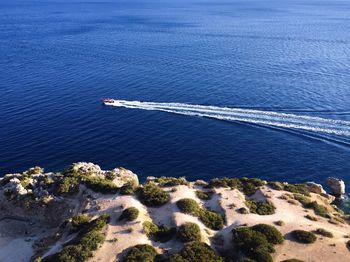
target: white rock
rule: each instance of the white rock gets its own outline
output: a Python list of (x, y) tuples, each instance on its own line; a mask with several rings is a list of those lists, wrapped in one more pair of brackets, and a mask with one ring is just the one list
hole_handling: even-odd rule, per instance
[(337, 196), (341, 196), (345, 194), (345, 185), (344, 181), (333, 177), (329, 177), (327, 180), (327, 183), (331, 190), (331, 193)]
[(323, 188), (321, 184), (319, 184), (312, 182), (307, 182), (306, 185), (307, 186), (309, 191), (313, 193), (320, 194), (326, 194), (326, 192)]

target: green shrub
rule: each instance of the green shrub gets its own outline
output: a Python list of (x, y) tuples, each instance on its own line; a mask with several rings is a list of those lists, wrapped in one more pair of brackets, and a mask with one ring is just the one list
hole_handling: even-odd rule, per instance
[(232, 230), (232, 239), (236, 247), (243, 252), (246, 257), (255, 261), (268, 262), (272, 262), (272, 258), (270, 254), (271, 253), (275, 252), (274, 244), (279, 244), (283, 242), (283, 237), (277, 229), (272, 226), (263, 224), (259, 224), (252, 227), (239, 227)]
[(189, 222), (182, 224), (179, 228), (177, 233), (177, 237), (183, 242), (200, 241), (201, 239), (201, 233), (200, 228), (197, 224)]
[(155, 224), (149, 221), (145, 221), (143, 224), (143, 230), (145, 234), (149, 237), (150, 237), (156, 234), (158, 231), (159, 230), (158, 225)]
[(277, 190), (282, 190), (284, 189), (284, 185), (280, 182), (269, 182), (268, 184), (272, 189)]
[(207, 227), (212, 229), (214, 230), (218, 230), (222, 229), (224, 225), (224, 221), (223, 217), (219, 214), (215, 212), (204, 209), (202, 209), (199, 214), (199, 218)]
[(283, 190), (288, 191), (294, 193), (298, 193), (306, 196), (310, 196), (310, 193), (307, 186), (304, 184), (284, 184), (280, 182), (269, 182), (268, 184), (272, 189), (279, 190)]
[(181, 177), (177, 178), (173, 177), (166, 177), (162, 176), (164, 177), (157, 178), (153, 181), (159, 184), (159, 186), (164, 186), (166, 187), (171, 186), (184, 185), (188, 185), (189, 183), (186, 179), (185, 177)]
[(214, 230), (218, 230), (223, 228), (224, 224), (224, 221), (221, 215), (215, 212), (204, 209), (200, 207), (198, 203), (194, 200), (189, 198), (185, 198), (177, 201), (177, 205), (181, 212), (193, 215), (199, 217), (200, 220), (208, 227)]
[(213, 191), (209, 191), (198, 190), (196, 191), (196, 195), (199, 199), (206, 200), (210, 200), (214, 192)]
[(58, 185), (57, 191), (59, 194), (72, 193), (76, 193), (78, 190), (79, 182), (77, 178), (73, 177), (67, 177), (67, 176), (62, 178)]
[(105, 236), (96, 230), (92, 230), (87, 233), (80, 239), (79, 244), (83, 246), (86, 249), (91, 251), (93, 250), (97, 250), (100, 245), (104, 242), (105, 238)]
[(249, 196), (255, 193), (256, 189), (261, 186), (265, 184), (266, 183), (262, 180), (254, 178), (245, 178), (247, 177), (239, 178), (229, 178), (223, 177), (225, 178), (217, 178), (211, 179), (209, 183), (209, 187), (214, 187), (218, 188), (219, 187), (229, 187), (233, 189), (238, 189), (242, 191), (247, 195)]
[(127, 182), (121, 187), (119, 192), (121, 193), (119, 194), (126, 195), (130, 195), (134, 194), (135, 190), (136, 192), (137, 187), (134, 181), (129, 181)]
[(143, 229), (146, 235), (152, 239), (153, 240), (158, 242), (158, 241), (163, 243), (168, 241), (174, 236), (176, 232), (176, 228), (174, 227), (169, 227), (162, 225), (157, 225), (151, 222), (147, 221), (146, 220), (143, 224)]
[(315, 214), (320, 216), (323, 217), (329, 217), (328, 212), (325, 206), (319, 204), (315, 201), (314, 201), (310, 203), (305, 206), (306, 208), (310, 208), (314, 210)]
[(335, 236), (330, 232), (322, 228), (317, 228), (319, 229), (315, 230), (315, 233), (321, 235), (325, 237), (332, 238)]
[(298, 242), (307, 244), (315, 242), (317, 238), (314, 233), (302, 230), (295, 230), (291, 232), (293, 237), (294, 237)]
[(88, 225), (85, 230), (86, 231), (98, 230), (99, 231), (103, 229), (107, 224), (110, 220), (110, 216), (108, 214), (104, 214), (102, 215), (96, 219), (92, 220)]
[(283, 190), (288, 191), (294, 193), (298, 193), (306, 196), (310, 196), (310, 193), (307, 186), (304, 184), (285, 184), (283, 188)]
[(238, 188), (238, 187), (241, 183), (238, 178), (234, 178), (230, 179), (226, 177), (222, 178), (214, 178), (209, 181), (209, 187), (213, 187), (218, 188), (223, 187)]
[(59, 253), (55, 261), (64, 262), (82, 262), (86, 261), (87, 258), (91, 256), (91, 253), (87, 250), (81, 245), (71, 245), (64, 247)]
[(269, 243), (265, 235), (259, 232), (255, 231), (249, 227), (239, 227), (237, 228), (232, 230), (233, 236), (233, 241), (239, 249), (240, 249), (245, 253), (249, 254), (252, 250), (255, 250), (259, 248), (263, 248), (267, 250), (268, 250)]
[(276, 221), (273, 223), (279, 226), (284, 226), (285, 224), (285, 222), (281, 220), (277, 220), (279, 221)]
[(238, 209), (237, 208), (237, 212), (239, 212), (241, 214), (249, 214), (249, 210), (247, 208), (243, 207)]
[(244, 192), (247, 196), (251, 196), (252, 195), (256, 192), (257, 188), (264, 185), (265, 183), (263, 180), (255, 178), (250, 178), (242, 177), (244, 178), (240, 178), (241, 186), (240, 186), (237, 188)]
[(117, 193), (119, 188), (118, 188), (116, 184), (110, 180), (101, 178), (100, 177), (86, 176), (83, 179), (84, 182), (86, 186), (96, 192), (98, 192), (104, 194), (112, 194)]
[[(60, 262), (81, 262), (85, 261), (92, 256), (92, 251), (96, 250), (105, 240), (105, 236), (99, 232), (104, 228), (109, 220), (109, 215), (105, 214), (98, 218), (89, 222), (89, 223), (83, 225), (78, 223), (80, 225), (80, 229), (77, 237), (71, 241), (69, 245), (65, 247), (59, 252), (51, 256), (44, 259), (44, 261), (51, 262), (51, 261)], [(77, 221), (85, 220), (80, 218), (81, 219), (76, 219)]]
[(295, 200), (299, 201), (303, 206), (305, 206), (311, 203), (311, 199), (310, 198), (300, 194), (295, 194), (293, 195)]
[(85, 214), (80, 213), (75, 215), (72, 218), (71, 224), (72, 224), (74, 230), (80, 230), (80, 229), (88, 224), (90, 220), (90, 218), (89, 216)]
[(156, 250), (152, 246), (145, 244), (140, 244), (131, 248), (127, 254), (124, 260), (126, 262), (138, 262), (142, 261), (149, 262), (155, 261), (154, 260), (157, 254)]
[[(222, 258), (217, 255), (216, 254), (214, 250), (208, 245), (204, 243), (194, 241), (196, 242), (190, 242), (186, 244), (180, 253), (183, 259), (193, 262), (200, 262), (204, 261), (213, 262), (222, 262), (223, 260)], [(179, 261), (184, 261), (182, 260), (176, 260)]]
[(247, 257), (255, 261), (272, 262), (272, 258), (269, 252), (274, 250), (271, 244), (269, 244), (266, 238), (262, 233), (254, 231), (250, 228), (246, 227), (240, 227), (233, 230), (233, 241), (238, 249), (242, 251)]
[(198, 216), (201, 209), (201, 208), (197, 202), (193, 199), (187, 198), (183, 198), (185, 199), (181, 199), (176, 202), (177, 206), (180, 210), (180, 211), (184, 213), (193, 215)]
[(168, 193), (153, 183), (146, 183), (140, 190), (140, 195), (139, 193), (140, 201), (147, 206), (160, 206), (168, 202), (169, 198), (169, 193)]
[(327, 218), (329, 215), (326, 207), (317, 203), (316, 201), (311, 201), (311, 199), (307, 197), (303, 196), (299, 194), (294, 194), (294, 198), (300, 202), (303, 206), (304, 208), (313, 209), (316, 215), (322, 216)]
[(289, 259), (281, 261), (282, 262), (304, 262), (304, 261), (297, 259)]
[(125, 219), (127, 221), (132, 221), (136, 219), (137, 219), (138, 215), (139, 215), (139, 211), (138, 209), (134, 207), (129, 207), (131, 208), (128, 208), (124, 210), (123, 211), (120, 217), (119, 216), (119, 220), (121, 220)]
[(249, 209), (251, 213), (253, 213), (261, 215), (271, 215), (275, 213), (275, 209), (276, 209), (272, 202), (268, 201), (262, 201), (248, 200), (247, 199), (246, 204)]
[(269, 243), (276, 244), (282, 244), (284, 240), (284, 238), (282, 234), (273, 226), (265, 224), (257, 224), (252, 227), (253, 230), (261, 233), (264, 234), (267, 239)]

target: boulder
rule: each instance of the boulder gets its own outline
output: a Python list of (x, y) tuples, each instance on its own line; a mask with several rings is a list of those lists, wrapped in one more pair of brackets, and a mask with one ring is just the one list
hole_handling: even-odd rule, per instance
[(307, 182), (306, 185), (309, 191), (313, 193), (320, 194), (325, 194), (326, 192), (323, 188), (321, 184), (319, 184), (312, 182)]
[(327, 180), (327, 183), (330, 189), (332, 194), (338, 197), (339, 197), (345, 194), (345, 185), (344, 181), (333, 177), (329, 177)]
[(153, 176), (149, 176), (146, 178), (146, 182), (150, 182), (156, 180), (157, 178)]
[(81, 174), (88, 175), (101, 175), (103, 172), (100, 167), (99, 165), (94, 164), (90, 162), (80, 162), (76, 163), (72, 163), (74, 164), (71, 166), (71, 170), (75, 171)]
[(208, 184), (206, 181), (202, 180), (196, 180), (195, 183), (195, 185), (200, 186), (207, 186)]
[(8, 182), (4, 188), (5, 191), (9, 191), (17, 196), (22, 196), (27, 194), (29, 192), (21, 185), (21, 181), (17, 178), (13, 178)]
[(124, 184), (128, 182), (132, 182), (135, 187), (139, 186), (139, 181), (138, 176), (131, 171), (121, 167), (119, 168), (113, 169), (112, 172), (115, 172), (116, 176), (116, 178), (112, 181), (119, 187), (120, 187), (124, 185)]

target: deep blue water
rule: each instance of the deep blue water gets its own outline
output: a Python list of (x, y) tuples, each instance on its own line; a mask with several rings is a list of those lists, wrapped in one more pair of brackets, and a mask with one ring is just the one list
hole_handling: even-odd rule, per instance
[(205, 1), (153, 0), (103, 1), (51, 0), (34, 1), (0, 0), (0, 174), (24, 170), (37, 164), (49, 170), (60, 170), (75, 161), (92, 161), (107, 169), (123, 165), (143, 177), (152, 175), (185, 176), (190, 179), (226, 176), (245, 176), (297, 182), (311, 180), (323, 183), (328, 176), (337, 176), (350, 184), (350, 137), (323, 134), (285, 128), (275, 128), (253, 124), (226, 121), (161, 112), (102, 106), (99, 100), (102, 96), (118, 99), (160, 102), (176, 102), (224, 107), (252, 108), (262, 110), (316, 116), (350, 121), (350, 2), (335, 0), (211, 0)]

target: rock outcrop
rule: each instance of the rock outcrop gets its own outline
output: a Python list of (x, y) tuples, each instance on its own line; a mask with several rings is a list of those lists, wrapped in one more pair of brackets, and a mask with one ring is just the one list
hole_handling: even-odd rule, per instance
[(336, 195), (334, 196), (340, 197), (345, 194), (345, 185), (344, 181), (333, 177), (329, 177), (327, 180), (327, 183), (331, 191), (331, 194)]
[(318, 184), (314, 182), (307, 182), (306, 185), (307, 186), (309, 191), (313, 193), (320, 194), (326, 194), (326, 192), (323, 188), (321, 184)]

